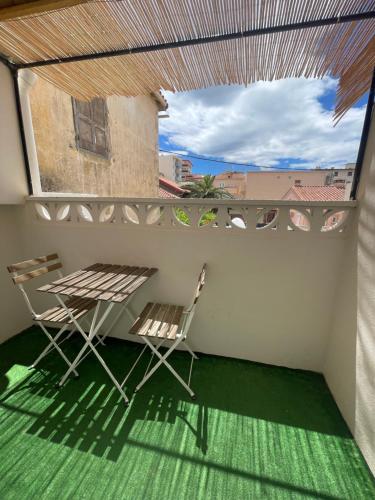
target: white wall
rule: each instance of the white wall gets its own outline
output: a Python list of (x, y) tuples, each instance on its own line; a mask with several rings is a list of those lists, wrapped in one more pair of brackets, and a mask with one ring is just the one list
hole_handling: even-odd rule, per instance
[(180, 179), (177, 179), (177, 175), (176, 166), (178, 162), (180, 162), (179, 158), (174, 155), (166, 154), (159, 154), (159, 173), (163, 176), (172, 181), (175, 182)]
[[(322, 233), (312, 234), (289, 232), (247, 234), (192, 230), (122, 227), (117, 225), (95, 226), (60, 224), (40, 224), (33, 222), (28, 225), (30, 247), (24, 257), (58, 250), (70, 271), (95, 262), (123, 263), (158, 267), (160, 271), (137, 295), (134, 305), (137, 313), (150, 300), (188, 304), (201, 266), (206, 261), (208, 265), (207, 286), (202, 296), (191, 331), (192, 345), (200, 351), (276, 364), (321, 371), (327, 335), (331, 326), (332, 306), (341, 267), (341, 256), (347, 243), (346, 239)], [(115, 332), (117, 336), (123, 336), (128, 326), (125, 322)]]
[(4, 64), (0, 63), (0, 204), (11, 204), (22, 203), (28, 192), (27, 184), (17, 117), (12, 78), (9, 70)]
[(375, 120), (373, 120), (371, 132), (365, 158), (363, 176), (361, 186), (358, 232), (358, 327), (356, 348), (357, 352), (356, 389), (356, 406), (355, 437), (370, 466), (375, 474)]
[(31, 324), (30, 317), (27, 313), (20, 295), (14, 286), (5, 266), (15, 261), (28, 250), (24, 246), (24, 238), (22, 222), (22, 213), (25, 207), (18, 207), (10, 204), (22, 204), (28, 192), (16, 110), (12, 78), (9, 69), (0, 62), (0, 319), (0, 342), (17, 333)]
[(328, 383), (342, 413), (347, 422), (371, 469), (375, 474), (375, 120), (373, 120), (365, 156), (358, 199), (359, 204), (357, 209), (358, 225), (354, 225), (354, 232), (351, 245), (347, 248), (345, 266), (346, 271), (338, 291), (331, 336), (327, 348), (327, 356), (324, 371)]
[(324, 369), (324, 375), (338, 405), (346, 421), (353, 433), (355, 425), (356, 366), (356, 343), (357, 321), (357, 225), (353, 223), (352, 232), (352, 238), (348, 242), (343, 261), (343, 269), (337, 287), (336, 299), (333, 305), (332, 326), (327, 342), (326, 357)]
[(0, 343), (31, 325), (31, 319), (30, 315), (27, 311), (21, 295), (19, 291), (13, 284), (10, 276), (7, 271), (6, 266), (23, 258), (28, 252), (24, 237), (23, 224), (22, 225), (24, 207), (18, 206), (0, 206), (0, 311)]

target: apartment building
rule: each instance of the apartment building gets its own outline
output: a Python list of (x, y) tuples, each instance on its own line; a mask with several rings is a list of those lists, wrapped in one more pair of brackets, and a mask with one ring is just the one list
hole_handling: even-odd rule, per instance
[(316, 168), (308, 171), (306, 170), (294, 171), (290, 170), (276, 171), (242, 172), (230, 171), (224, 172), (216, 176), (214, 181), (215, 187), (220, 187), (225, 189), (229, 192), (237, 199), (266, 199), (271, 200), (278, 199), (282, 199), (292, 186), (336, 186), (345, 188), (345, 199), (349, 199), (352, 182), (354, 174), (355, 164), (347, 164), (344, 168), (326, 169)]
[(215, 176), (214, 184), (216, 188), (217, 187), (222, 188), (228, 191), (234, 198), (239, 199), (244, 199), (246, 196), (246, 190), (247, 174), (242, 172), (237, 172), (227, 171)]
[(183, 163), (181, 159), (177, 155), (166, 153), (159, 153), (159, 174), (169, 180), (173, 182), (182, 182), (182, 169)]
[(193, 166), (191, 161), (187, 159), (182, 159), (181, 181), (184, 182), (195, 181), (194, 176), (192, 173), (192, 168)]
[(354, 174), (354, 164), (347, 164), (344, 168), (328, 169), (324, 169), (316, 168), (308, 171), (306, 170), (294, 171), (290, 170), (280, 171), (275, 171), (247, 172), (246, 177), (246, 199), (266, 199), (271, 200), (278, 199), (283, 199), (283, 197), (292, 186), (320, 186), (339, 185), (345, 187), (345, 192), (349, 194)]

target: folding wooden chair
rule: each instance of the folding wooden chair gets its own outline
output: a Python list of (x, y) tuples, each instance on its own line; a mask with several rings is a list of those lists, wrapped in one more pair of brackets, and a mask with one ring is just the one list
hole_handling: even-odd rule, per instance
[[(49, 343), (30, 367), (34, 368), (39, 362), (43, 358), (55, 348), (70, 368), (71, 364), (59, 346), (72, 335), (76, 329), (70, 316), (64, 307), (60, 306), (53, 307), (39, 314), (37, 314), (31, 304), (28, 294), (23, 285), (32, 279), (50, 272), (56, 271), (60, 278), (64, 276), (61, 271), (62, 265), (56, 253), (45, 256), (39, 257), (14, 264), (7, 267), (8, 271), (11, 273), (14, 284), (20, 289), (35, 324), (39, 325), (48, 338)], [(88, 313), (97, 303), (90, 299), (72, 298), (64, 302), (75, 318), (80, 319)], [(54, 338), (47, 329), (47, 326), (60, 328), (58, 332)], [(59, 343), (57, 342), (63, 333), (68, 330), (71, 330), (68, 336)], [(78, 377), (78, 372), (74, 369), (73, 373)]]
[[(185, 310), (183, 306), (157, 303), (148, 303), (128, 332), (137, 335), (145, 342), (145, 346), (130, 370), (122, 384), (123, 385), (130, 375), (147, 347), (151, 349), (152, 355), (143, 379), (136, 387), (135, 392), (137, 392), (162, 364), (172, 373), (188, 392), (193, 399), (195, 399), (195, 395), (190, 386), (193, 361), (198, 358), (187, 343), (186, 339), (189, 328), (195, 312), (197, 302), (205, 282), (206, 265), (205, 263), (200, 274), (197, 287), (191, 305)], [(167, 360), (170, 355), (181, 343), (185, 346), (187, 350), (192, 356), (189, 372), (188, 382), (185, 382), (179, 374), (174, 369)], [(166, 342), (173, 342), (163, 356), (159, 351), (159, 348)], [(158, 358), (158, 362), (148, 371), (154, 355)]]

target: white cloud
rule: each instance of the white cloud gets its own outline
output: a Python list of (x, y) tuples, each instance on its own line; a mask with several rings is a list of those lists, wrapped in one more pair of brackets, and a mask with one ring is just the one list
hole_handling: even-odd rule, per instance
[(291, 163), (305, 167), (342, 165), (343, 163), (355, 161), (364, 117), (364, 108), (352, 108), (334, 128), (332, 110), (327, 110), (320, 101), (327, 93), (332, 94), (336, 87), (336, 81), (327, 77), (322, 80), (310, 79), (288, 79), (271, 82), (258, 82), (247, 88), (237, 86), (227, 87), (219, 87), (179, 94), (165, 93), (168, 101), (170, 118), (160, 122), (160, 131), (174, 146), (196, 154), (218, 157), (228, 161), (254, 163), (261, 165), (275, 165), (292, 157)]

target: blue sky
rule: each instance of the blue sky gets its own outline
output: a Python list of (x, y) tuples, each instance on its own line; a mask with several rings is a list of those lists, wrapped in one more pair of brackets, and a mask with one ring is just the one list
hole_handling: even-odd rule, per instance
[[(219, 87), (183, 93), (164, 93), (169, 104), (168, 112), (171, 118), (160, 120), (159, 149), (186, 153), (216, 159), (283, 169), (290, 168), (339, 167), (356, 159), (367, 99), (365, 95), (334, 127), (333, 114), (337, 84), (337, 80), (327, 77), (322, 80), (300, 78), (281, 80), (274, 82), (258, 82), (246, 88), (241, 86)], [(193, 163), (193, 172), (215, 174), (227, 170), (247, 171), (251, 169), (233, 164), (215, 163), (199, 159), (190, 158)]]

